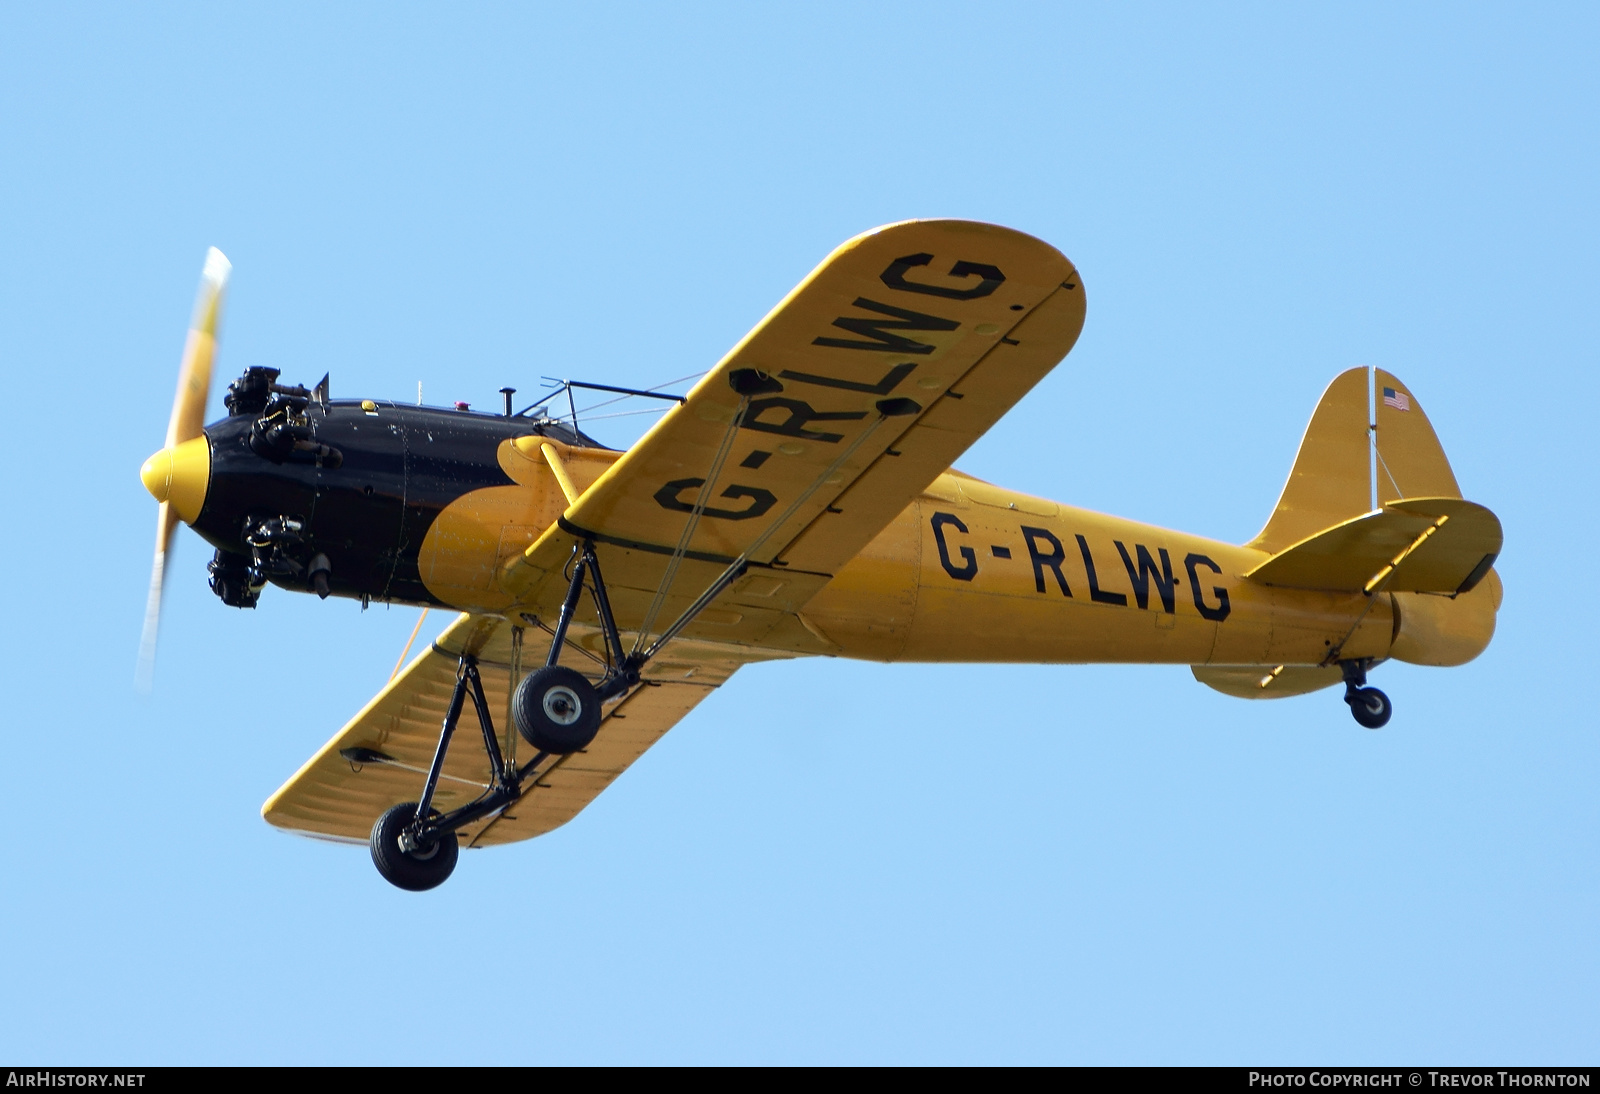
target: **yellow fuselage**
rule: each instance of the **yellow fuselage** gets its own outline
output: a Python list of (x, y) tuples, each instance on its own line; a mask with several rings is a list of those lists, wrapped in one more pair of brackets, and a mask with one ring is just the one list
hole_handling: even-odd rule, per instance
[(1342, 639), (1344, 657), (1383, 657), (1389, 649), (1394, 620), (1389, 598), (1271, 589), (1240, 578), (1267, 557), (1264, 552), (1028, 497), (954, 474), (946, 474), (835, 577), (802, 611), (803, 620), (850, 656), (878, 660), (1025, 662), (1123, 662), (1201, 664), (1319, 664)]
[[(1273, 589), (1241, 578), (1269, 556), (1265, 552), (1075, 508), (1001, 489), (953, 471), (942, 475), (811, 598), (794, 604), (803, 626), (751, 632), (719, 624), (715, 609), (688, 633), (697, 639), (759, 646), (779, 654), (827, 654), (881, 661), (1317, 665), (1340, 644), (1345, 658), (1380, 658), (1388, 653), (1395, 626), (1391, 597)], [(439, 600), (470, 612), (506, 612), (514, 604), (497, 586), (496, 574), (563, 511), (569, 490), (581, 491), (621, 455), (606, 450), (563, 449), (580, 481), (562, 487), (532, 442), (505, 443), (499, 463), (518, 485), (469, 492), (447, 507), (429, 531), (419, 556), (421, 579)], [(627, 596), (619, 594), (619, 625), (628, 630)]]

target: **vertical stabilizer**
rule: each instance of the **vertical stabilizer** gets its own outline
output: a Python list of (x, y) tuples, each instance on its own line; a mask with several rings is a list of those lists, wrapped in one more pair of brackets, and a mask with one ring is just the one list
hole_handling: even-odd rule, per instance
[(1417, 400), (1398, 378), (1384, 370), (1359, 367), (1338, 375), (1325, 391), (1308, 426), (1288, 480), (1266, 527), (1247, 545), (1276, 554), (1337, 524), (1402, 498), (1461, 498), (1459, 487), (1435, 432)]
[(1370, 396), (1369, 369), (1360, 366), (1338, 375), (1325, 391), (1306, 430), (1288, 480), (1268, 523), (1248, 546), (1275, 553), (1372, 508), (1369, 400)]

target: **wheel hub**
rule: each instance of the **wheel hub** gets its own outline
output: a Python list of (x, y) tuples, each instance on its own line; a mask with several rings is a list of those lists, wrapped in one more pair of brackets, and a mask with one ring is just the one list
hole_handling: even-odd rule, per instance
[(569, 726), (578, 721), (582, 713), (582, 704), (576, 693), (568, 687), (559, 685), (550, 689), (543, 695), (542, 706), (545, 714), (553, 722), (562, 726)]
[(430, 859), (437, 853), (439, 845), (436, 841), (429, 843), (422, 843), (413, 831), (408, 828), (400, 833), (397, 841), (401, 850), (413, 858), (424, 861)]

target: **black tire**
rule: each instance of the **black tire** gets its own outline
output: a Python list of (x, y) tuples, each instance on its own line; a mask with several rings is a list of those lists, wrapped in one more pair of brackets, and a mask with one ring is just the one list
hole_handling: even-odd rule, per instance
[(584, 676), (574, 670), (561, 666), (548, 666), (530, 673), (516, 688), (512, 701), (512, 717), (518, 732), (532, 747), (548, 753), (562, 755), (584, 749), (593, 739), (599, 729), (601, 718), (600, 700), (594, 688)]
[(453, 872), (459, 856), (458, 840), (454, 832), (444, 834), (429, 846), (410, 851), (401, 846), (400, 836), (416, 816), (417, 803), (401, 803), (387, 810), (374, 824), (369, 841), (372, 858), (380, 874), (396, 887), (409, 891), (426, 891), (443, 883)]
[(1359, 724), (1368, 729), (1378, 729), (1387, 724), (1392, 716), (1392, 705), (1388, 697), (1379, 689), (1368, 687), (1355, 690), (1346, 696), (1346, 701), (1350, 706), (1352, 715)]

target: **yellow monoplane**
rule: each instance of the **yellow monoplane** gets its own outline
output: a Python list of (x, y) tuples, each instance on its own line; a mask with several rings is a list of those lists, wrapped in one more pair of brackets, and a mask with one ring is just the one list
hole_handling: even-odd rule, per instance
[[(1387, 657), (1429, 665), (1461, 665), (1487, 647), (1500, 600), (1500, 523), (1488, 509), (1465, 499), (1415, 394), (1388, 372), (1357, 367), (1335, 378), (1316, 409), (1283, 492), (1264, 529), (1244, 546), (1218, 542), (1015, 493), (953, 470), (952, 463), (1071, 350), (1085, 318), (1084, 288), (1073, 264), (1046, 243), (1007, 228), (950, 219), (895, 223), (846, 241), (776, 307), (628, 452), (606, 449), (542, 403), (503, 415), (329, 397), (327, 379), (312, 389), (278, 383), (277, 370), (251, 368), (228, 388), (226, 419), (201, 427), (229, 263), (215, 250), (208, 256), (165, 446), (144, 464), (142, 481), (162, 505), (141, 669), (151, 665), (168, 545), (181, 520), (214, 546), (210, 586), (227, 605), (252, 607), (264, 586), (457, 610), (462, 614), (264, 804), (268, 822), (308, 836), (368, 843), (382, 876), (403, 889), (431, 889), (452, 873), (459, 850), (529, 839), (567, 822), (697, 704), (745, 663), (818, 654), (883, 661), (1189, 664), (1197, 680), (1239, 698), (1276, 698), (1342, 684), (1351, 714), (1370, 729), (1389, 721), (1390, 701), (1365, 676)], [(468, 702), (482, 740), (451, 743)]]

